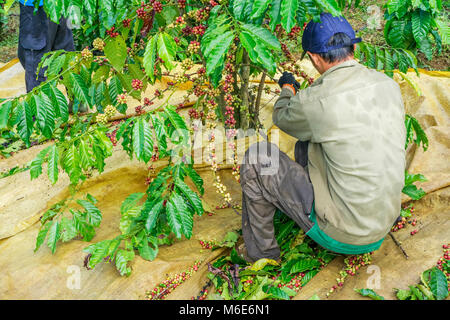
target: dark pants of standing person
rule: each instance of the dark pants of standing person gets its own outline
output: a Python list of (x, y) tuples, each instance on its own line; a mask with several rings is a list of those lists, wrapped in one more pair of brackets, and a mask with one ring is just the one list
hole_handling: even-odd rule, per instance
[(275, 145), (267, 142), (261, 142), (254, 144), (247, 150), (241, 167), (242, 205), (242, 231), (248, 257), (255, 261), (263, 258), (280, 259), (280, 249), (275, 237), (273, 219), (277, 209), (289, 216), (306, 233), (313, 226), (313, 222), (308, 218), (312, 209), (314, 197), (313, 187), (310, 180), (306, 166), (308, 162), (307, 154), (308, 142), (302, 142), (298, 141), (295, 147), (295, 161), (292, 160)]
[(57, 24), (49, 20), (41, 6), (34, 14), (35, 7), (30, 6), (25, 6), (20, 3), (20, 18), (19, 35), (18, 56), (21, 63), (25, 70), (26, 92), (30, 92), (33, 88), (37, 86), (46, 79), (44, 75), (45, 69), (41, 69), (37, 75), (37, 68), (44, 54), (51, 51), (62, 49), (68, 51), (75, 51), (72, 31), (67, 25), (67, 19), (61, 18), (60, 23)]

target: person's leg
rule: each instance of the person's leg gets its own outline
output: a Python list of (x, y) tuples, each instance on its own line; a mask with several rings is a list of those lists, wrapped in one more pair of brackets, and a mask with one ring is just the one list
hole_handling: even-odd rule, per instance
[(52, 51), (56, 50), (75, 51), (73, 35), (72, 31), (69, 27), (66, 18), (62, 17), (58, 25), (50, 21), (49, 28), (52, 38)]
[(241, 169), (241, 184), (243, 193), (242, 216), (242, 231), (248, 255), (251, 259), (256, 260), (263, 258), (278, 258), (280, 253), (278, 245), (275, 238), (273, 222), (273, 217), (277, 208), (290, 217), (306, 232), (313, 226), (308, 215), (311, 211), (314, 197), (313, 188), (308, 175), (304, 168), (278, 149), (273, 143), (261, 142), (251, 146), (246, 152)]
[(35, 87), (39, 85), (45, 79), (41, 73), (38, 75), (36, 74), (37, 68), (47, 45), (47, 18), (43, 9), (39, 8), (35, 15), (34, 13), (34, 7), (26, 6), (20, 4), (20, 17), (19, 32), (18, 55), (20, 61), (25, 71), (25, 77), (27, 92), (29, 92)]

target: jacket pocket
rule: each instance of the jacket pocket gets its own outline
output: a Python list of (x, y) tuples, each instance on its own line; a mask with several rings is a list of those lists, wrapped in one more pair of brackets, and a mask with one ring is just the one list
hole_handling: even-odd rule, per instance
[(24, 49), (33, 50), (41, 50), (46, 47), (47, 43), (48, 27), (48, 20), (44, 11), (42, 7), (34, 14), (34, 7), (20, 5), (20, 15), (19, 38), (19, 43)]

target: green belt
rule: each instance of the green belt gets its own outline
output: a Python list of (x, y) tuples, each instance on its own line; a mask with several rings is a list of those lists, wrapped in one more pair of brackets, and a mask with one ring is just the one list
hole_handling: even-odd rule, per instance
[(377, 250), (381, 245), (384, 240), (384, 238), (376, 242), (370, 244), (364, 245), (353, 245), (340, 242), (332, 238), (326, 234), (320, 229), (316, 220), (316, 214), (314, 208), (314, 202), (310, 216), (310, 220), (314, 223), (313, 227), (305, 234), (316, 242), (323, 247), (329, 250), (337, 253), (346, 254), (359, 254), (371, 252)]

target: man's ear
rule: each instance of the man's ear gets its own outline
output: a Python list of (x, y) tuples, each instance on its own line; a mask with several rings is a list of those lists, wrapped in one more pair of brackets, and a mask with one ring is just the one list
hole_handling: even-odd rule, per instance
[(318, 65), (319, 63), (319, 58), (317, 54), (312, 53), (308, 51), (307, 50), (307, 54), (309, 55), (311, 61), (312, 61), (314, 65)]

